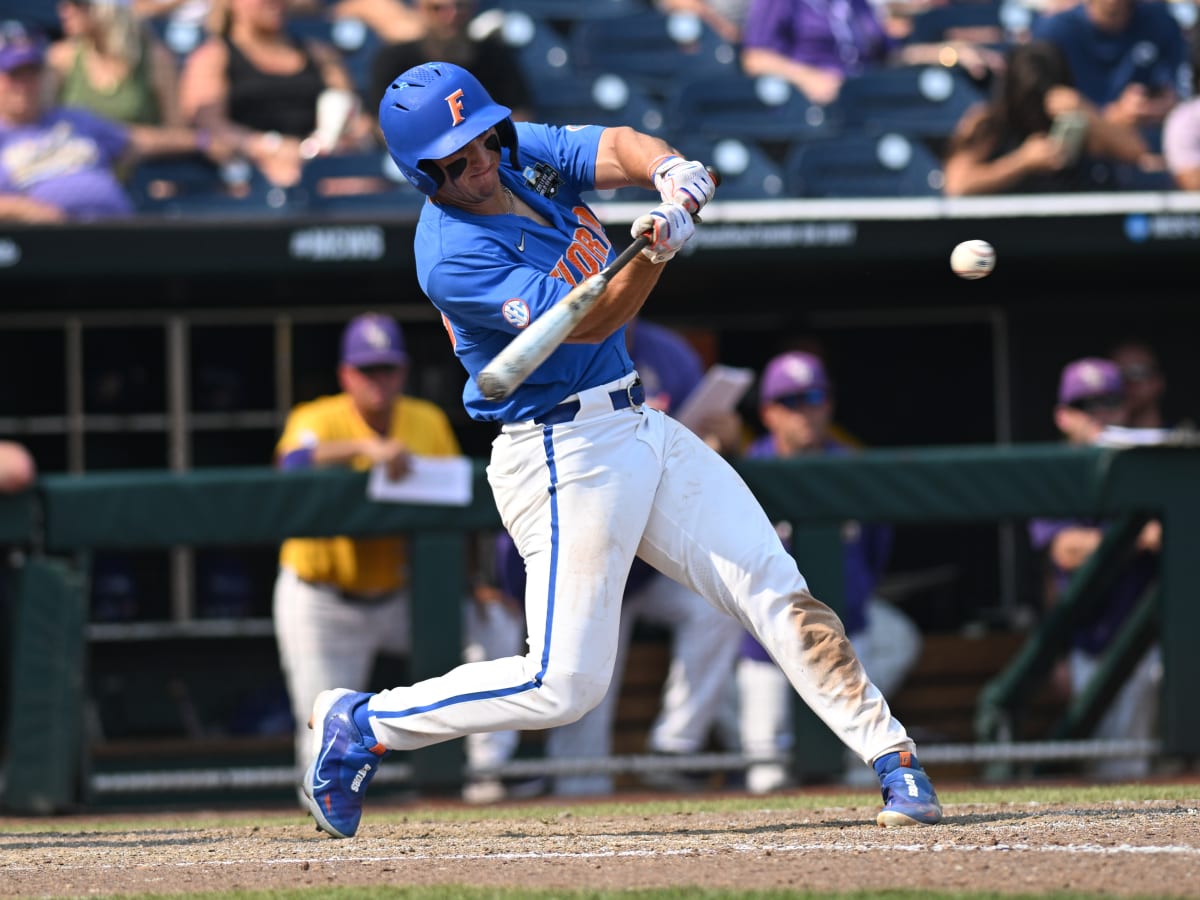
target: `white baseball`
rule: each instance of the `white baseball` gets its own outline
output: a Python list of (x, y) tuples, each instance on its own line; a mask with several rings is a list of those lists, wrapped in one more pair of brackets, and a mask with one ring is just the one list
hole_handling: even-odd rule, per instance
[(994, 248), (986, 241), (977, 239), (965, 241), (957, 245), (953, 250), (950, 257), (950, 267), (960, 277), (966, 279), (980, 279), (991, 273), (995, 265), (996, 258)]

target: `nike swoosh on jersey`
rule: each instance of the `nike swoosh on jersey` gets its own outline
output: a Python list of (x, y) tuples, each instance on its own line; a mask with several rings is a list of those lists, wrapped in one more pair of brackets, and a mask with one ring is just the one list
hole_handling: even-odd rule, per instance
[(525, 246), (525, 234), (523, 231), (521, 234), (520, 240), (517, 246), (518, 251), (524, 252)]

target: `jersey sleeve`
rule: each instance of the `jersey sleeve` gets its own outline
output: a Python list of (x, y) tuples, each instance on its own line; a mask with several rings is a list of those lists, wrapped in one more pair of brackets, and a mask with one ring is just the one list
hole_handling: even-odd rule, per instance
[(293, 452), (300, 450), (313, 450), (322, 438), (322, 429), (320, 419), (311, 404), (303, 404), (294, 408), (286, 420), (284, 430), (275, 448), (275, 459), (277, 463)]
[(549, 163), (564, 177), (575, 194), (594, 189), (596, 160), (600, 139), (606, 127), (593, 125), (554, 126), (534, 123), (516, 123), (519, 146), (519, 158), (523, 168), (540, 161)]

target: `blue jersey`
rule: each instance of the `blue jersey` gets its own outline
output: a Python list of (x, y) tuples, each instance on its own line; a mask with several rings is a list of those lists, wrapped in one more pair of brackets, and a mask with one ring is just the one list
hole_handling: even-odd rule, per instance
[[(597, 344), (563, 344), (507, 400), (485, 401), (476, 384), (476, 376), (519, 332), (568, 293), (573, 286), (601, 270), (616, 254), (599, 220), (580, 196), (593, 188), (597, 152), (602, 126), (560, 127), (515, 122), (521, 172), (512, 166), (507, 147), (502, 152), (500, 181), (551, 224), (547, 227), (517, 215), (482, 216), (455, 207), (426, 203), (414, 237), (417, 274), (421, 288), (441, 313), (455, 352), (469, 375), (463, 394), (465, 408), (473, 419), (509, 423), (528, 420), (546, 412), (573, 393), (622, 378), (634, 369), (625, 346), (624, 328)], [(560, 181), (556, 195), (548, 199), (528, 185), (522, 172), (539, 163), (554, 169)]]
[(1128, 27), (1117, 33), (1101, 31), (1087, 16), (1086, 7), (1082, 4), (1042, 19), (1034, 25), (1033, 38), (1048, 40), (1058, 46), (1067, 59), (1076, 87), (1088, 99), (1101, 107), (1114, 102), (1129, 84), (1140, 83), (1151, 89), (1172, 88), (1183, 97), (1189, 93), (1186, 37), (1177, 21), (1164, 3), (1153, 0), (1136, 0)]

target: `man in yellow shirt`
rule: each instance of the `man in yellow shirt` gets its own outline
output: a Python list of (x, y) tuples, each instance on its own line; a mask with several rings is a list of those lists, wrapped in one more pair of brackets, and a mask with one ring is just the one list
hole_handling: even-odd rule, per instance
[[(405, 654), (411, 646), (406, 539), (402, 536), (359, 539), (341, 536), (328, 538), (293, 538), (283, 543), (273, 605), (275, 631), (296, 729), (296, 765), (306, 764), (310, 737), (306, 722), (318, 692), (348, 684), (365, 691), (378, 653)], [(409, 468), (411, 454), (426, 456), (457, 456), (461, 451), (446, 414), (431, 402), (401, 394), (410, 364), (399, 325), (389, 316), (369, 312), (352, 319), (343, 332), (338, 377), (343, 392), (297, 405), (290, 413), (275, 451), (275, 465), (286, 470), (338, 464), (364, 470), (378, 463), (387, 466), (393, 478), (401, 477)], [(496, 655), (510, 655), (512, 638), (507, 623), (496, 621), (498, 610), (471, 607), (466, 627), (478, 658), (491, 658), (490, 641), (498, 642)], [(467, 750), (473, 762), (485, 764), (505, 758), (504, 750), (488, 751), (489, 742), (515, 742), (515, 733), (484, 736)]]

